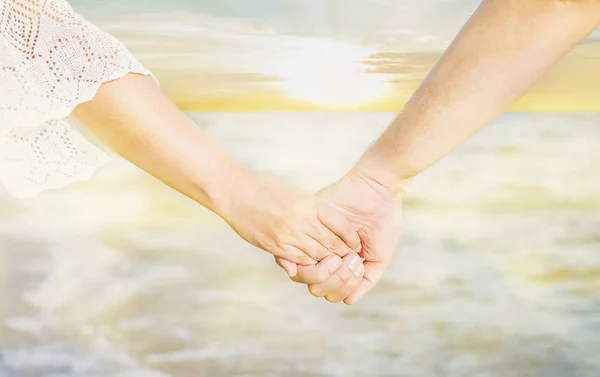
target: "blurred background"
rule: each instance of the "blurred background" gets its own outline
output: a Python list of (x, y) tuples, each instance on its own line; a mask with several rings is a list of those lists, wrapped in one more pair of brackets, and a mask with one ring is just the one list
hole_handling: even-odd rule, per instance
[[(336, 306), (309, 296), (306, 287), (291, 283), (268, 255), (245, 244), (220, 219), (122, 160), (113, 162), (90, 180), (25, 201), (0, 197), (0, 377), (50, 377), (335, 376), (600, 376), (600, 236), (600, 114), (600, 33), (594, 33), (503, 115), (455, 152), (414, 181), (406, 202), (406, 229), (396, 260), (374, 292), (354, 307)], [(478, 4), (475, 0), (287, 0), (179, 0), (163, 1), (71, 0), (74, 9), (119, 39), (157, 76), (168, 95), (204, 129), (247, 166), (308, 190), (316, 190), (342, 176), (391, 120)]]

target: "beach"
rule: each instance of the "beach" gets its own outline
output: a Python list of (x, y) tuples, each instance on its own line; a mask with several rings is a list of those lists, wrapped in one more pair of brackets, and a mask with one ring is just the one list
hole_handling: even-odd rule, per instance
[[(405, 231), (396, 259), (377, 288), (356, 306), (333, 305), (310, 296), (306, 287), (291, 282), (268, 255), (244, 243), (221, 219), (119, 159), (97, 173), (95, 178), (21, 202), (1, 195), (0, 199), (0, 377), (96, 377), (289, 376), (294, 377), (341, 376), (599, 376), (600, 337), (600, 173), (600, 114), (505, 114), (438, 164), (418, 177), (409, 190), (405, 205)], [(390, 113), (191, 113), (193, 119), (247, 166), (312, 192), (341, 177), (394, 116)]]

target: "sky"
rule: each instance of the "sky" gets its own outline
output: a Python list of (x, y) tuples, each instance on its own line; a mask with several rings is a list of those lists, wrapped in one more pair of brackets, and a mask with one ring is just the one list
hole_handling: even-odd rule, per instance
[[(396, 111), (400, 109), (480, 2), (475, 0), (156, 0), (71, 0), (73, 7), (88, 19), (120, 39), (158, 78), (164, 91), (181, 107), (189, 111), (327, 111), (331, 110)], [(600, 32), (596, 32), (556, 66), (524, 96), (510, 108), (516, 111), (599, 111), (600, 105)]]

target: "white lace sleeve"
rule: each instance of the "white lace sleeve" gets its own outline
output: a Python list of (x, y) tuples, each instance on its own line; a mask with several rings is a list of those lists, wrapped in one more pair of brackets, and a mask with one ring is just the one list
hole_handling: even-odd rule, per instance
[(116, 38), (100, 30), (75, 13), (66, 0), (0, 0), (0, 183), (14, 197), (31, 197), (48, 188), (58, 188), (71, 182), (89, 178), (96, 169), (108, 161), (108, 156), (92, 142), (78, 131), (78, 127), (70, 115), (77, 105), (92, 99), (102, 83), (120, 78), (131, 72), (143, 74), (150, 74)]

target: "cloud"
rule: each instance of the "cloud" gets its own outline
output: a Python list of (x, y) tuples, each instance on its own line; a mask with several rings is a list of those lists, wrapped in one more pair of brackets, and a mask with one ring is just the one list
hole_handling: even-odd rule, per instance
[(398, 79), (402, 80), (406, 78), (421, 78), (425, 76), (440, 57), (441, 52), (423, 52), (409, 53), (381, 52), (370, 55), (363, 62), (367, 68), (365, 72), (372, 74), (382, 74), (395, 75)]
[[(236, 107), (232, 103), (239, 100), (240, 108), (265, 107), (266, 102), (281, 105), (306, 106), (287, 97), (282, 85), (295, 74), (295, 80), (303, 80), (306, 74), (305, 69), (316, 69), (315, 64), (305, 64), (317, 59), (319, 64), (333, 66), (337, 61), (350, 71), (354, 62), (364, 75), (377, 75), (401, 88), (402, 96), (408, 95), (431, 68), (456, 33), (478, 5), (479, 0), (419, 0), (292, 0), (284, 2), (277, 0), (231, 0), (219, 2), (200, 0), (193, 2), (178, 0), (157, 3), (137, 0), (131, 2), (75, 0), (74, 5), (103, 29), (113, 34), (123, 41), (137, 57), (161, 79), (165, 91), (179, 103), (192, 104), (201, 101), (219, 109)], [(590, 58), (598, 50), (594, 48), (577, 58), (577, 62), (561, 65), (551, 73), (552, 77), (567, 77), (575, 66), (579, 72), (590, 72)], [(600, 30), (596, 30), (585, 42), (590, 45), (600, 40)], [(567, 79), (545, 81), (569, 86)], [(105, 11), (97, 13), (90, 11), (98, 7)], [(401, 103), (395, 97), (392, 103)], [(95, 4), (86, 9), (85, 4)]]
[(221, 82), (230, 88), (234, 85), (244, 85), (245, 89), (253, 85), (269, 84), (291, 73), (290, 70), (302, 70), (304, 65), (317, 57), (321, 60), (337, 61), (348, 64), (350, 59), (359, 64), (361, 59), (375, 52), (374, 48), (331, 36), (311, 36), (279, 33), (268, 25), (257, 21), (240, 18), (226, 18), (197, 13), (180, 15), (178, 11), (165, 13), (142, 15), (134, 21), (104, 21), (100, 26), (118, 37), (150, 68), (174, 79), (184, 72), (193, 72), (206, 78), (205, 84), (209, 89)]

